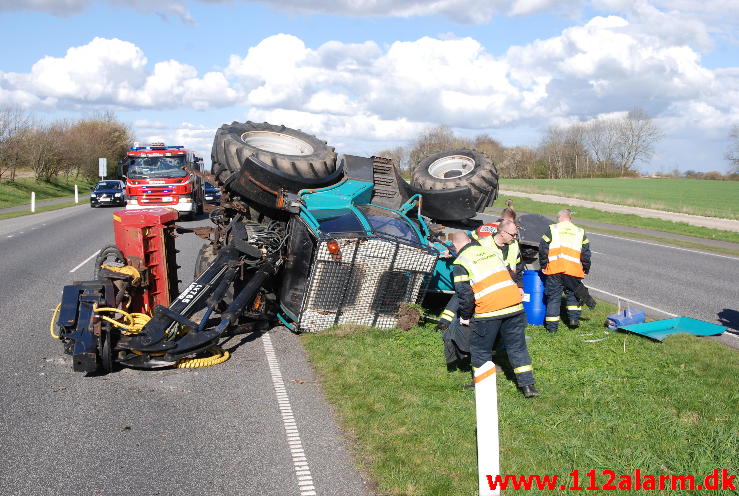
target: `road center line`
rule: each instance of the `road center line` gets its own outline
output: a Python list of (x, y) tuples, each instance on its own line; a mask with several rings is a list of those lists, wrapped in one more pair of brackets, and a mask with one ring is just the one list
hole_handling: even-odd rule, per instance
[(603, 234), (591, 231), (587, 234), (590, 236), (600, 236), (615, 239), (630, 241), (638, 243), (667, 248), (704, 255), (708, 255), (716, 257), (725, 258), (732, 260), (739, 261), (738, 257), (724, 255), (685, 248), (639, 240), (637, 240), (630, 238)]
[(314, 484), (303, 448), (288, 396), (269, 333), (263, 333), (262, 341), (272, 377), (273, 386), (277, 399), (289, 445), (295, 474), (298, 478), (298, 486), (301, 496), (316, 496)]
[(648, 309), (653, 310), (672, 317), (678, 317), (678, 315), (653, 307), (637, 301), (596, 288), (589, 286), (588, 285), (588, 289), (602, 293), (618, 299), (622, 300), (639, 305)]
[(100, 253), (100, 249), (93, 253), (93, 254), (78, 265), (69, 271), (71, 273), (75, 272), (77, 270), (92, 259), (94, 257)]

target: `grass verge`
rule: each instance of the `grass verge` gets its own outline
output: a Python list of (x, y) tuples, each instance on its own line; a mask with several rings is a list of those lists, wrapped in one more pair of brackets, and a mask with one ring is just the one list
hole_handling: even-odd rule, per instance
[(30, 204), (31, 200), (31, 192), (35, 190), (37, 202), (47, 200), (70, 197), (74, 195), (74, 185), (77, 184), (80, 197), (84, 199), (96, 182), (81, 178), (69, 178), (61, 177), (51, 182), (38, 182), (31, 178), (20, 178), (13, 182), (4, 181), (0, 182), (0, 208), (4, 208), (22, 205)]
[[(526, 401), (509, 378), (498, 373), (498, 395), (501, 448), (501, 471), (505, 474), (556, 474), (565, 479), (570, 472), (609, 469), (619, 474), (632, 474), (637, 467), (645, 474), (689, 474), (701, 478), (716, 468), (727, 468), (736, 474), (739, 462), (739, 374), (737, 351), (707, 340), (679, 334), (659, 344), (635, 335), (612, 333), (603, 341), (588, 344), (585, 339), (605, 336), (602, 321), (616, 308), (603, 303), (593, 312), (585, 311), (580, 330), (562, 329), (554, 336), (539, 327), (529, 326), (527, 331), (540, 397)], [(324, 392), (337, 410), (342, 423), (356, 443), (357, 462), (370, 474), (383, 495), (476, 495), (477, 483), (474, 392), (461, 389), (469, 380), (469, 373), (446, 371), (439, 332), (427, 326), (406, 332), (395, 330), (326, 331), (301, 337), (313, 365), (322, 378)], [(541, 491), (504, 491), (504, 494), (541, 494)], [(579, 494), (583, 491), (559, 491), (555, 494)], [(686, 494), (682, 491), (666, 491), (661, 494)], [(643, 494), (635, 489), (621, 494)], [(717, 491), (713, 494), (737, 494)]]
[[(646, 218), (631, 214), (624, 214), (605, 212), (596, 209), (584, 207), (573, 207), (562, 204), (539, 202), (525, 198), (515, 197), (514, 202), (514, 207), (518, 211), (548, 215), (555, 215), (560, 208), (571, 208), (576, 221), (580, 219), (626, 226), (707, 239), (739, 243), (739, 233), (691, 225), (683, 222), (671, 222), (658, 219)], [(504, 198), (499, 198), (492, 209), (488, 209), (489, 213), (497, 214), (504, 205)], [(675, 238), (658, 238), (664, 241), (674, 243)], [(621, 235), (626, 235), (621, 231), (617, 231)]]

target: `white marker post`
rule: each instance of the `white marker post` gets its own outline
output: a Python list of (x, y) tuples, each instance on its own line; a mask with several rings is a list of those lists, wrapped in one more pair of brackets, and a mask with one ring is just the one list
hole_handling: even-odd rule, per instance
[(499, 459), (499, 437), (496, 376), (496, 367), (492, 361), (488, 361), (475, 371), (474, 377), (477, 426), (477, 437), (479, 484), (479, 496), (497, 496), (501, 493), (499, 489), (491, 490), (488, 480), (489, 475), (493, 481), (500, 472)]
[(79, 203), (78, 186), (79, 185), (75, 184), (75, 204)]
[(99, 175), (102, 181), (104, 179), (107, 174), (107, 158), (103, 157), (99, 159)]
[(35, 192), (32, 191), (31, 194), (31, 212), (34, 213), (35, 213)]

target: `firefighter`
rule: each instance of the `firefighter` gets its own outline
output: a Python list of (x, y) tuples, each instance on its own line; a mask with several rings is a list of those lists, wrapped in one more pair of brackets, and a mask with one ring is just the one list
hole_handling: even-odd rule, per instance
[(583, 301), (592, 308), (595, 304), (582, 282), (591, 265), (591, 255), (589, 242), (583, 230), (572, 223), (571, 210), (563, 209), (557, 213), (557, 223), (549, 226), (549, 231), (543, 234), (539, 246), (539, 261), (545, 275), (545, 294), (547, 301), (545, 320), (545, 328), (552, 333), (557, 332), (560, 319), (560, 308), (563, 291), (566, 299), (568, 323), (571, 328), (578, 327)]
[(459, 300), (459, 321), (461, 325), (470, 327), (469, 342), (472, 368), (478, 368), (492, 359), (492, 350), (496, 337), (500, 333), (519, 387), (527, 399), (538, 395), (534, 382), (533, 370), (525, 338), (526, 319), (522, 304), (523, 291), (514, 282), (501, 248), (513, 242), (517, 234), (517, 228), (514, 222), (503, 220), (493, 238), (495, 242), (493, 248), (482, 247), (463, 232), (454, 233), (452, 240), (459, 254), (453, 263), (455, 292)]
[[(508, 207), (501, 212), (501, 216), (495, 224), (484, 224), (470, 234), (470, 237), (477, 241), (482, 247), (502, 251), (504, 260), (512, 273), (514, 282), (522, 288), (524, 266), (517, 234), (515, 239), (509, 244), (505, 244), (501, 247), (497, 247), (494, 241), (500, 222), (507, 219), (515, 223), (516, 213), (512, 208)], [(440, 317), (438, 327), (442, 330), (449, 330), (446, 334), (454, 343), (461, 352), (458, 356), (461, 362), (468, 358), (463, 355), (469, 352), (469, 348), (464, 346), (468, 343), (468, 329), (458, 327), (457, 311), (460, 305), (456, 294), (451, 297)], [(484, 229), (493, 225), (493, 229)], [(448, 353), (448, 357), (453, 356)]]

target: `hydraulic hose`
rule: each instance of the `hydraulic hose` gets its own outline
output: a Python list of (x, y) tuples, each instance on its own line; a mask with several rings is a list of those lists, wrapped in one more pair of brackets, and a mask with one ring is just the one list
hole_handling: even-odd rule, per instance
[(217, 346), (213, 346), (207, 350), (213, 353), (211, 356), (202, 358), (187, 358), (178, 360), (175, 364), (175, 368), (195, 368), (206, 367), (222, 363), (226, 361), (230, 358), (230, 353)]
[(142, 313), (129, 313), (120, 309), (112, 307), (94, 307), (93, 311), (97, 313), (110, 312), (121, 314), (126, 323), (120, 322), (112, 318), (102, 315), (99, 317), (102, 319), (121, 329), (121, 333), (131, 335), (140, 333), (144, 326), (151, 318), (150, 316)]
[(60, 336), (54, 332), (54, 325), (58, 315), (61, 305), (61, 303), (59, 303), (54, 310), (50, 324), (50, 334), (52, 338), (56, 339), (60, 339)]

